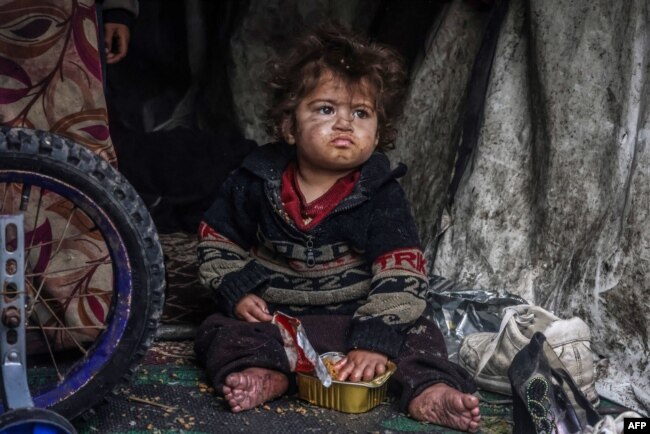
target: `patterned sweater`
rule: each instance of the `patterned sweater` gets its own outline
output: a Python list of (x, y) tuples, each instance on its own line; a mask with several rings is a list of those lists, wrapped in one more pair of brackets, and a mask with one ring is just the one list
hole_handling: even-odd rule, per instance
[(253, 292), (268, 302), (271, 312), (278, 310), (291, 315), (320, 314), (327, 313), (353, 315), (353, 324), (348, 338), (349, 350), (356, 348), (380, 352), (392, 358), (397, 355), (407, 330), (422, 314), (426, 305), (425, 298), (428, 286), (424, 260), (409, 203), (396, 179), (406, 172), (404, 164), (391, 171), (388, 158), (377, 152), (361, 167), (359, 179), (354, 188), (317, 226), (302, 232), (284, 210), (280, 197), (282, 172), (295, 157), (294, 148), (282, 143), (264, 145), (255, 150), (225, 182), (218, 198), (205, 215), (199, 230), (198, 260), (200, 281), (212, 290), (219, 309), (232, 317), (234, 307), (242, 297)]

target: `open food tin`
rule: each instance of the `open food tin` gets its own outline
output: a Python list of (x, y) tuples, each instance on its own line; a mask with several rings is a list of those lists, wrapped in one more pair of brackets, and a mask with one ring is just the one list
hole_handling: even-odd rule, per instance
[[(366, 412), (377, 406), (386, 398), (388, 386), (387, 382), (396, 369), (396, 365), (389, 361), (386, 367), (386, 372), (369, 382), (344, 382), (333, 380), (330, 387), (326, 388), (317, 377), (309, 374), (297, 373), (298, 395), (302, 399), (319, 406), (347, 413), (361, 413)], [(335, 363), (346, 355), (339, 353), (329, 352), (320, 356), (326, 365)]]

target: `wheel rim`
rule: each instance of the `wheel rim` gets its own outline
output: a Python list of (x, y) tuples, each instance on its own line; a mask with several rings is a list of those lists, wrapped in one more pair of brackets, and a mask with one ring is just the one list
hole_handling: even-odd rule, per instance
[[(2, 170), (0, 174), (0, 212), (7, 214), (21, 212), (25, 214), (26, 286), (30, 299), (27, 304), (28, 314), (28, 352), (32, 354), (33, 343), (39, 342), (47, 347), (47, 354), (28, 355), (28, 377), (35, 407), (49, 408), (73, 394), (91, 380), (110, 359), (126, 328), (129, 315), (133, 284), (129, 258), (122, 238), (110, 218), (95, 201), (76, 187), (46, 175), (28, 171)], [(71, 255), (70, 247), (75, 245), (88, 254), (92, 251), (102, 259), (90, 262), (87, 255)], [(58, 287), (58, 298), (52, 297), (49, 290), (67, 279), (71, 290), (60, 292)], [(75, 314), (88, 322), (74, 323)], [(76, 310), (70, 315), (65, 314), (71, 308)], [(93, 288), (98, 282), (105, 288)], [(54, 368), (54, 379), (48, 379)]]
[(76, 430), (70, 422), (62, 416), (49, 409), (33, 408), (23, 408), (6, 412), (0, 416), (0, 433), (5, 434), (77, 434)]

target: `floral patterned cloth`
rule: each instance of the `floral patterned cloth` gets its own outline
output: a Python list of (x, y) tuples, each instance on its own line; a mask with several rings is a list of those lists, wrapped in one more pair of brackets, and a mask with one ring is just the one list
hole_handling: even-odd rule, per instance
[[(109, 133), (107, 110), (103, 90), (96, 7), (94, 0), (0, 0), (0, 124), (48, 131), (68, 137), (116, 165), (116, 157)], [(66, 199), (48, 191), (37, 192), (32, 188), (30, 206), (24, 211), (26, 244), (26, 286), (33, 304), (28, 305), (28, 348), (30, 352), (56, 351), (65, 348), (81, 348), (94, 340), (102, 329), (111, 302), (113, 287), (112, 266), (105, 241), (92, 228), (93, 224)], [(1, 186), (3, 212), (18, 212), (21, 185), (10, 184)]]
[(95, 0), (0, 0), (0, 124), (49, 131), (68, 137), (92, 150), (110, 162), (116, 165), (116, 155), (110, 138), (106, 105), (103, 91), (101, 62), (98, 47), (98, 29)]

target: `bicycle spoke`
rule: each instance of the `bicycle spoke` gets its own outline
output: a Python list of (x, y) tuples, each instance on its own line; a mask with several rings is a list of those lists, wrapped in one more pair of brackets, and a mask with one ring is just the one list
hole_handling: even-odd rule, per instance
[(43, 326), (39, 325), (39, 326), (26, 327), (27, 330), (33, 330), (37, 329), (46, 330), (79, 330), (94, 329), (103, 330), (107, 327), (103, 325), (99, 325), (91, 326), (93, 325), (73, 326), (65, 326), (61, 327), (53, 326)]
[(10, 214), (5, 212), (5, 206), (8, 192), (9, 192), (11, 185), (11, 183), (7, 183), (6, 185), (5, 183), (5, 190), (4, 190), (2, 203), (0, 206), (0, 211), (4, 212), (2, 213)]
[[(36, 208), (36, 212), (34, 217), (34, 221), (32, 225), (32, 229), (35, 230), (37, 226), (41, 208), (43, 197), (43, 188), (39, 189), (39, 197), (38, 202)], [(30, 245), (26, 248), (26, 252), (27, 252), (32, 248), (35, 237), (33, 235), (30, 240)], [(26, 257), (27, 259), (27, 254)]]
[[(64, 330), (68, 336), (82, 353), (85, 355), (87, 353), (86, 349), (82, 346), (70, 331), (65, 327), (65, 323), (59, 318), (52, 308), (48, 303), (43, 302), (42, 305), (48, 310), (52, 317), (57, 323), (62, 325)], [(35, 295), (32, 304), (32, 310), (27, 317), (31, 317), (34, 312), (34, 307), (36, 303), (36, 300), (40, 298), (38, 295)], [(32, 289), (34, 289), (33, 285), (28, 281), (26, 281)]]
[(42, 242), (38, 244), (32, 245), (25, 249), (27, 255), (31, 250), (46, 247), (57, 243), (61, 241), (74, 241), (79, 239), (83, 240), (85, 236), (90, 233), (97, 231), (98, 227), (94, 227), (83, 233), (79, 233), (60, 240), (53, 240), (45, 242)]
[[(66, 302), (73, 299), (81, 299), (91, 297), (96, 297), (99, 295), (105, 295), (112, 294), (112, 291), (101, 291), (101, 292), (85, 294), (78, 294), (69, 296), (65, 298)], [(50, 302), (61, 301), (61, 297), (57, 297), (47, 298), (41, 297), (37, 303), (44, 302)]]
[[(66, 272), (77, 271), (90, 268), (96, 268), (102, 265), (109, 265), (113, 262), (109, 259), (102, 262), (89, 263), (75, 267), (50, 271), (47, 272), (47, 275), (50, 276), (57, 274)], [(25, 277), (31, 277), (29, 278), (39, 277), (43, 277), (44, 280), (48, 277), (45, 277), (46, 272), (45, 271), (42, 273), (35, 273), (25, 274)]]
[(57, 374), (57, 378), (61, 381), (64, 377), (61, 373), (58, 367), (54, 353), (50, 344), (49, 339), (45, 331), (42, 327), (42, 323), (37, 313), (35, 313), (34, 316), (40, 327), (41, 333), (42, 331), (43, 338), (47, 347), (50, 358)]
[[(59, 252), (64, 239), (68, 229), (73, 216), (78, 208), (74, 207), (67, 220), (63, 232), (63, 234), (59, 242), (55, 251), (51, 256), (51, 258), (55, 257)], [(45, 280), (42, 280), (36, 293), (34, 297), (36, 300), (39, 296), (44, 286)], [(43, 270), (43, 275), (47, 274), (48, 269), (52, 261), (48, 261), (44, 271)], [(32, 306), (29, 306), (28, 309), (29, 314), (31, 314)]]
[(23, 184), (21, 191), (20, 201), (19, 208), (20, 211), (26, 211), (29, 201), (31, 193), (31, 185), (27, 184)]

